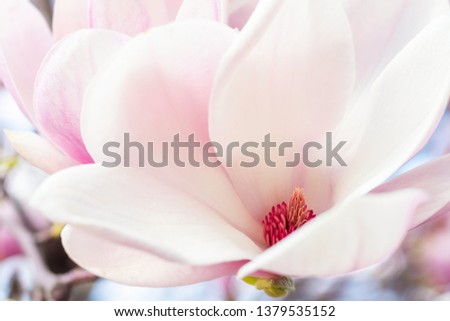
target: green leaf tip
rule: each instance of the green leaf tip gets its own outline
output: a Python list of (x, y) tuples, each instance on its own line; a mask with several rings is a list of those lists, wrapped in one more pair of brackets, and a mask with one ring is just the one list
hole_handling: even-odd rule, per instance
[(268, 295), (274, 298), (279, 298), (287, 296), (291, 292), (295, 290), (295, 286), (293, 281), (291, 278), (287, 277), (263, 278), (255, 277), (251, 276), (243, 277), (243, 281), (250, 285), (255, 286), (258, 290), (262, 290)]

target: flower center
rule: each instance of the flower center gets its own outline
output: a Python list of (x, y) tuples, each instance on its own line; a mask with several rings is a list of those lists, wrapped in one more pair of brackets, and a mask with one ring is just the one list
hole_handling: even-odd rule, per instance
[(271, 212), (268, 213), (262, 222), (264, 230), (264, 237), (267, 245), (272, 246), (299, 228), (312, 219), (316, 217), (313, 211), (307, 207), (303, 190), (297, 187), (292, 194), (288, 204), (284, 202), (272, 207)]

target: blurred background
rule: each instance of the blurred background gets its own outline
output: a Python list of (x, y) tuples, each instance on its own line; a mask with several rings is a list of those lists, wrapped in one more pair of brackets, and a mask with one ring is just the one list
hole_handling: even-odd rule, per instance
[[(65, 254), (60, 241), (61, 226), (49, 222), (28, 205), (29, 199), (46, 174), (19, 159), (5, 138), (2, 130), (34, 130), (22, 115), (14, 101), (0, 85), (0, 300), (270, 300), (267, 296), (233, 277), (183, 287), (156, 289), (130, 287), (97, 278), (77, 267)], [(291, 300), (450, 300), (450, 216), (440, 216), (411, 232), (398, 252), (386, 261), (369, 269), (341, 277), (326, 279), (302, 279), (296, 281), (296, 290), (284, 299)], [(450, 112), (447, 113), (427, 146), (398, 172), (408, 170), (446, 153), (450, 152)], [(44, 0), (34, 0), (35, 4), (50, 22), (52, 1)]]

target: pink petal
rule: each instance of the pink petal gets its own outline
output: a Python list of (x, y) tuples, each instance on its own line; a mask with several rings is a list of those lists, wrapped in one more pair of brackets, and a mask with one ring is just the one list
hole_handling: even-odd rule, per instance
[(80, 163), (91, 163), (92, 159), (86, 149), (81, 137), (80, 116), (85, 90), (98, 69), (109, 61), (128, 39), (125, 35), (105, 30), (82, 30), (71, 34), (54, 46), (45, 59), (37, 76), (35, 89), (34, 104), (34, 111), (38, 128), (55, 144)]
[(109, 0), (90, 0), (90, 7), (89, 11), (90, 19), (90, 27), (95, 28), (104, 28), (113, 30), (130, 35), (134, 35), (146, 31), (152, 26), (169, 23), (174, 20), (182, 0), (116, 0), (114, 5), (110, 5)]
[[(232, 142), (262, 142), (265, 135), (270, 134), (273, 142), (293, 142), (296, 147), (312, 139), (317, 139), (334, 128), (343, 115), (352, 89), (354, 73), (354, 62), (352, 41), (349, 25), (340, 3), (333, 0), (314, 0), (304, 1), (288, 0), (286, 1), (265, 1), (261, 3), (220, 66), (213, 93), (210, 115), (210, 132), (212, 140), (227, 146)], [(251, 213), (259, 220), (274, 205), (288, 198), (293, 189), (298, 183), (298, 169), (284, 167), (284, 163), (292, 157), (280, 157), (278, 166), (271, 168), (263, 163), (264, 153), (260, 144), (260, 148), (255, 150), (260, 156), (262, 163), (255, 168), (244, 168), (238, 164), (243, 157), (239, 150), (235, 151), (234, 164), (227, 169), (235, 187)]]
[[(416, 227), (429, 219), (439, 213), (443, 213), (441, 210), (445, 209), (447, 205), (450, 205), (450, 154), (447, 155), (423, 165), (397, 177), (382, 185), (376, 188), (374, 192), (379, 193), (388, 192), (406, 188), (418, 188), (427, 192), (430, 196), (430, 200), (420, 206), (414, 216), (411, 227)], [(450, 210), (447, 207), (447, 212)]]
[(32, 4), (25, 0), (2, 0), (0, 3), (0, 80), (15, 99), (24, 114), (33, 120), (32, 106), (34, 80), (42, 60), (52, 44), (51, 32), (44, 18)]
[(245, 25), (254, 11), (259, 0), (228, 0), (229, 4), (229, 8), (228, 25), (234, 28), (242, 29)]
[(347, 132), (341, 138), (348, 141), (348, 148), (342, 151), (341, 155), (346, 161), (349, 167), (340, 167), (336, 169), (335, 199), (341, 200), (353, 193), (361, 195), (381, 183), (396, 171), (400, 166), (421, 149), (437, 126), (445, 110), (450, 92), (450, 40), (450, 16), (446, 15), (426, 28), (392, 61), (375, 82), (368, 95), (356, 108), (357, 113), (351, 114), (343, 123), (342, 129)]
[(446, 0), (398, 0), (394, 1), (388, 0), (341, 0), (345, 5), (348, 16), (350, 22), (355, 43), (357, 71), (357, 87), (360, 91), (372, 80), (374, 80), (386, 66), (405, 45), (425, 27), (433, 20), (449, 11), (449, 2)]
[(396, 192), (381, 194), (371, 194), (355, 199), (348, 203), (335, 207), (320, 215), (280, 242), (265, 251), (250, 262), (242, 267), (238, 274), (240, 278), (262, 270), (268, 272), (299, 277), (317, 276), (321, 277), (334, 276), (370, 266), (382, 260), (394, 252), (401, 243), (410, 225), (410, 221), (415, 210), (426, 198), (423, 193), (417, 190), (404, 190)]
[(0, 261), (1, 261), (8, 258), (12, 256), (21, 254), (22, 252), (21, 248), (16, 239), (7, 229), (0, 224)]
[(142, 0), (145, 5), (150, 13), (152, 20), (153, 26), (159, 25), (166, 24), (174, 21), (176, 17), (180, 7), (184, 0)]
[(450, 253), (449, 249), (450, 239), (450, 234), (448, 218), (443, 216), (439, 221), (436, 221), (434, 226), (424, 234), (419, 244), (418, 248), (414, 249), (416, 254), (420, 255), (419, 261), (428, 281), (432, 281), (438, 285), (444, 286), (450, 284)]
[(159, 180), (147, 175), (143, 169), (118, 168), (110, 169), (94, 165), (85, 165), (71, 168), (51, 176), (37, 191), (32, 204), (51, 220), (84, 228), (101, 237), (123, 245), (156, 254), (167, 259), (197, 265), (208, 265), (249, 259), (261, 251), (248, 237), (227, 223), (218, 213), (208, 206), (192, 198), (184, 192), (170, 186)]
[[(129, 42), (116, 58), (113, 64), (109, 64), (95, 79), (87, 92), (82, 117), (82, 133), (89, 152), (97, 163), (111, 160), (103, 153), (103, 146), (109, 142), (119, 142), (123, 148), (117, 149), (123, 160), (124, 134), (129, 133), (132, 141), (141, 142), (146, 148), (149, 141), (154, 143), (152, 159), (161, 160), (161, 142), (172, 142), (175, 134), (180, 134), (180, 139), (184, 141), (192, 132), (199, 143), (208, 141), (207, 118), (209, 98), (215, 72), (223, 53), (234, 39), (235, 32), (224, 25), (210, 21), (188, 20), (153, 29)], [(193, 197), (207, 204), (219, 212), (235, 227), (262, 241), (262, 233), (259, 228), (260, 224), (249, 215), (236, 194), (223, 169), (203, 166), (196, 168), (192, 166), (182, 167), (176, 166), (170, 153), (170, 163), (164, 168), (153, 168), (147, 162), (143, 164), (151, 174), (187, 192)], [(131, 152), (131, 166), (138, 166), (137, 153)], [(201, 149), (197, 149), (196, 160), (202, 160)], [(186, 156), (184, 150), (181, 155)]]
[(223, 15), (221, 4), (224, 0), (184, 0), (178, 12), (176, 20), (195, 19), (193, 18), (209, 19), (217, 21), (222, 21)]
[(94, 274), (107, 279), (130, 285), (152, 287), (165, 287), (185, 285), (213, 279), (223, 276), (235, 274), (243, 262), (233, 262), (204, 266), (196, 266), (168, 261), (148, 252), (146, 252), (104, 239), (83, 229), (71, 226), (66, 226), (62, 234), (62, 239), (65, 250), (74, 261), (82, 267)]
[(53, 36), (55, 41), (59, 41), (61, 39), (65, 36), (73, 32), (81, 29), (85, 29), (89, 27), (89, 0), (56, 0), (55, 2), (53, 14)]
[(103, 28), (118, 31), (132, 36), (149, 29), (152, 26), (150, 14), (147, 10), (142, 0), (119, 0), (115, 1), (114, 5), (111, 5), (109, 0), (90, 0), (90, 28)]
[(76, 165), (76, 162), (63, 154), (52, 144), (37, 134), (30, 132), (4, 131), (7, 137), (13, 147), (26, 161), (48, 173), (53, 173), (66, 168)]
[[(96, 78), (87, 94), (82, 116), (82, 130), (88, 149), (96, 160), (104, 158), (102, 146), (113, 138), (117, 141), (123, 140), (123, 134), (132, 132), (135, 139), (143, 141), (167, 139), (178, 133), (195, 133), (199, 140), (206, 141), (208, 136), (207, 120), (208, 106), (211, 89), (217, 67), (223, 54), (230, 46), (236, 35), (233, 30), (221, 24), (210, 21), (182, 21), (153, 29), (129, 42), (115, 59), (114, 63), (109, 64)], [(114, 133), (115, 137), (105, 135), (110, 133), (112, 128), (116, 128)], [(101, 124), (96, 120), (103, 118)], [(111, 90), (118, 87), (121, 90)]]

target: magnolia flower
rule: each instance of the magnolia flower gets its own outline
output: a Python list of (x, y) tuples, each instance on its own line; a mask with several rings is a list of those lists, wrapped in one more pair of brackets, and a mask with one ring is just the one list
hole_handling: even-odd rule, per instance
[[(385, 0), (267, 0), (261, 2), (241, 32), (211, 20), (188, 19), (157, 27), (117, 46), (118, 35), (99, 34), (83, 48), (91, 53), (96, 46), (112, 52), (111, 57), (96, 74), (79, 103), (81, 136), (89, 158), (98, 163), (78, 166), (55, 173), (38, 190), (33, 204), (53, 220), (67, 224), (62, 234), (65, 249), (78, 264), (97, 275), (127, 284), (156, 287), (189, 284), (234, 273), (274, 296), (283, 295), (292, 286), (287, 277), (332, 276), (360, 269), (379, 262), (395, 251), (408, 231), (440, 211), (446, 211), (450, 197), (448, 176), (450, 155), (384, 183), (396, 170), (422, 147), (439, 122), (449, 96), (450, 80), (450, 26), (449, 5), (446, 0), (389, 1)], [(260, 141), (268, 132), (275, 142), (292, 142), (298, 147), (311, 140), (321, 141), (327, 132), (334, 132), (336, 139), (347, 141), (342, 156), (348, 165), (312, 168), (305, 166), (197, 167), (138, 168), (136, 157), (131, 160), (132, 167), (105, 168), (99, 165), (106, 159), (102, 149), (106, 142), (121, 141), (125, 132), (141, 143), (171, 141), (176, 133), (185, 138), (192, 133), (203, 143), (213, 141), (221, 143)], [(77, 78), (85, 79), (86, 65), (73, 60), (55, 81), (63, 88), (79, 89)], [(69, 122), (55, 132), (63, 136), (72, 129)], [(237, 163), (245, 156), (236, 151), (233, 161)], [(37, 81), (36, 89), (50, 82)], [(293, 155), (276, 156), (283, 161)]]
[[(133, 36), (146, 31), (155, 26), (166, 24), (174, 20), (182, 20), (199, 16), (230, 23), (234, 27), (242, 27), (248, 18), (249, 12), (255, 5), (255, 0), (233, 1), (188, 0), (183, 2), (179, 0), (116, 0), (113, 5), (107, 0), (65, 0), (56, 1), (55, 6), (52, 33), (41, 14), (27, 0), (5, 0), (0, 3), (0, 78), (13, 96), (24, 113), (34, 124), (42, 136), (28, 132), (7, 132), (8, 137), (18, 152), (31, 163), (49, 173), (78, 164), (92, 163), (93, 159), (86, 150), (80, 131), (80, 116), (84, 92), (95, 73), (117, 50)], [(17, 39), (26, 39), (18, 44)], [(41, 155), (48, 155), (45, 159)]]

